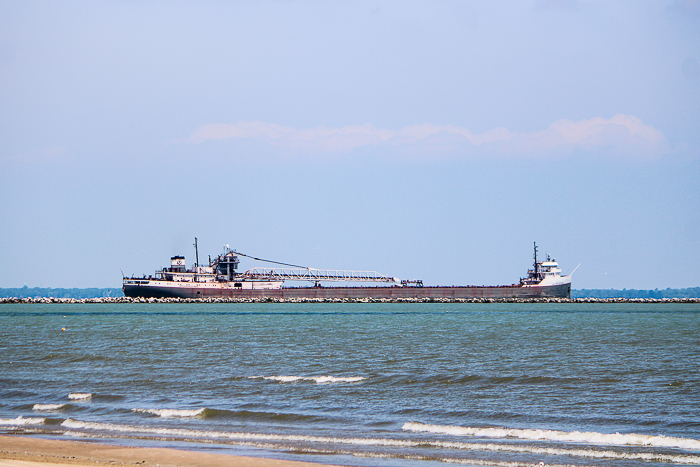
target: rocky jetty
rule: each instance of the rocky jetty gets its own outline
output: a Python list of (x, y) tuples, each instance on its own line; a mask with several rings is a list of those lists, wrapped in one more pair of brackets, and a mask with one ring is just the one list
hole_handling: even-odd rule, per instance
[(254, 298), (208, 298), (196, 299), (174, 298), (147, 298), (113, 297), (83, 298), (85, 299), (43, 297), (33, 298), (0, 298), (0, 304), (138, 304), (171, 303), (307, 303), (655, 303), (700, 303), (700, 298), (665, 298), (661, 299), (641, 298), (628, 299), (622, 298), (576, 298), (572, 299), (554, 298), (523, 299), (519, 298), (498, 299), (490, 298), (452, 299), (448, 298), (414, 298), (380, 299), (365, 298), (359, 299), (330, 299), (308, 298), (280, 299), (266, 297)]

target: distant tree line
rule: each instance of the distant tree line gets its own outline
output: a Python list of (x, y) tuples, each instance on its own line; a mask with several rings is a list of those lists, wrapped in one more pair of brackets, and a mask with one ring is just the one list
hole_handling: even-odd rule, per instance
[(5, 298), (11, 297), (26, 298), (40, 298), (44, 297), (65, 298), (73, 298), (77, 299), (86, 298), (109, 297), (123, 297), (124, 295), (121, 288), (51, 288), (33, 287), (31, 288), (26, 286), (19, 288), (0, 288), (0, 297)]
[(675, 298), (700, 298), (700, 287), (692, 287), (694, 288), (672, 289), (671, 288), (650, 290), (624, 289), (620, 290), (616, 289), (574, 289), (571, 293), (571, 298), (648, 298), (652, 299)]

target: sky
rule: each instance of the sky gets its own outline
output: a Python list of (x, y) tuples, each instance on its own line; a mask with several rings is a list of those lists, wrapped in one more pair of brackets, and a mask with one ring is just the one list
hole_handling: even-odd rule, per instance
[[(566, 274), (576, 268), (572, 288), (678, 288), (700, 285), (700, 0), (638, 1), (537, 0), (525, 1), (181, 1), (0, 1), (0, 287), (120, 287), (122, 275), (152, 274), (177, 253), (194, 263), (194, 237), (198, 237), (200, 260), (221, 253), (224, 244), (249, 255), (316, 268), (367, 270), (433, 285), (496, 285), (516, 283), (532, 264), (533, 242), (557, 260)], [(242, 270), (265, 265), (242, 258)]]

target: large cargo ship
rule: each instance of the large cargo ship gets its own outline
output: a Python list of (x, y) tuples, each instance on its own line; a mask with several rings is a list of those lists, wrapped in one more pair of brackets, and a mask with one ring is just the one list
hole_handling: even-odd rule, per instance
[[(409, 299), (536, 298), (570, 298), (571, 286), (571, 274), (563, 276), (557, 262), (548, 255), (544, 261), (538, 260), (538, 246), (534, 244), (534, 267), (528, 271), (527, 276), (515, 284), (498, 286), (424, 286), (421, 280), (404, 280), (370, 271), (324, 270), (299, 266), (256, 258), (233, 250), (226, 245), (223, 253), (219, 255), (206, 266), (199, 266), (197, 243), (195, 238), (196, 263), (188, 270), (183, 256), (172, 256), (170, 266), (155, 272), (155, 276), (123, 278), (123, 292), (127, 297), (166, 298), (259, 298), (292, 299), (302, 298), (315, 299)], [(258, 261), (262, 261), (293, 268), (254, 268), (242, 273), (237, 272), (240, 256), (245, 256)], [(294, 287), (285, 286), (286, 281), (310, 282), (314, 285)], [(365, 285), (349, 286), (350, 282), (363, 284), (376, 283), (381, 285)], [(328, 286), (329, 283), (342, 283), (342, 286)]]

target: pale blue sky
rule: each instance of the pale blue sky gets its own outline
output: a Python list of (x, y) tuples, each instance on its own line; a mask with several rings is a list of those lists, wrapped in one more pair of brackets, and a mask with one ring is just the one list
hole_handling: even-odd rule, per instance
[(121, 274), (147, 274), (167, 264), (171, 255), (184, 254), (193, 262), (193, 236), (199, 237), (200, 258), (219, 253), (224, 243), (253, 255), (318, 268), (365, 269), (435, 285), (516, 283), (531, 263), (532, 241), (557, 258), (566, 272), (583, 263), (574, 276), (574, 288), (655, 288), (700, 286), (700, 1), (621, 2), (558, 0), (513, 2), (445, 1), (349, 2), (279, 1), (252, 2), (64, 1), (0, 3), (0, 287), (121, 287)]

